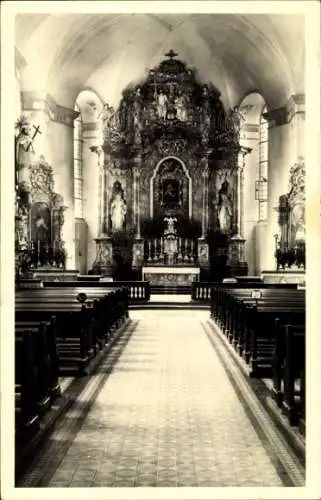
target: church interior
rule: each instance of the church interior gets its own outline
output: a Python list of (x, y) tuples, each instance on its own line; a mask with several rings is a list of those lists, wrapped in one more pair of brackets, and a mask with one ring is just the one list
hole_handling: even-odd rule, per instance
[(240, 487), (305, 486), (305, 71), (305, 27), (303, 14), (38, 14), (17, 14), (15, 23), (15, 485), (21, 487)]

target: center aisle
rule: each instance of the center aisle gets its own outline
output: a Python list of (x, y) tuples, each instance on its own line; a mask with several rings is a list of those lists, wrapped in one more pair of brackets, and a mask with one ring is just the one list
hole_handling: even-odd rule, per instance
[[(89, 410), (84, 409), (86, 395), (79, 398), (65, 419), (65, 423), (87, 411), (72, 439), (61, 423), (50, 438), (50, 442), (71, 439), (71, 443), (65, 450), (57, 466), (51, 461), (51, 472), (42, 486), (76, 487), (147, 486), (171, 487), (176, 486), (282, 486), (283, 482), (238, 397), (220, 359), (204, 330), (203, 324), (208, 318), (208, 311), (131, 310), (133, 331), (112, 371), (107, 375), (109, 360), (105, 361), (89, 383), (97, 385), (99, 377), (104, 375), (105, 379), (92, 399)], [(41, 460), (45, 464), (51, 452), (49, 443)]]

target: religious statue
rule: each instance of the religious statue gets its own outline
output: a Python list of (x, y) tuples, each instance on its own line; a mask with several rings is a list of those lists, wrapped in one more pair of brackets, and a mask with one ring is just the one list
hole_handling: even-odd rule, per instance
[(243, 114), (238, 106), (236, 106), (233, 108), (232, 119), (233, 123), (235, 132), (239, 135), (242, 123), (243, 122), (245, 121), (245, 118)]
[(111, 204), (111, 215), (112, 227), (113, 231), (119, 231), (123, 229), (125, 218), (127, 211), (126, 203), (121, 196), (121, 193), (116, 193), (114, 199)]
[(46, 239), (48, 231), (48, 227), (45, 222), (44, 217), (45, 216), (41, 215), (35, 220), (36, 238), (38, 240), (42, 240)]
[(292, 209), (291, 218), (293, 235), (293, 239), (295, 242), (298, 241), (305, 241), (305, 205), (302, 203), (297, 203)]
[(231, 230), (232, 216), (232, 207), (231, 198), (229, 192), (229, 184), (225, 176), (225, 179), (222, 184), (218, 194), (219, 194), (218, 209), (218, 217), (219, 227), (222, 233), (227, 233)]
[(175, 100), (176, 114), (177, 119), (183, 122), (185, 122), (187, 119), (186, 100), (185, 97), (182, 93), (179, 93)]
[(157, 111), (159, 118), (164, 119), (166, 119), (167, 109), (167, 105), (168, 99), (166, 94), (164, 94), (162, 90), (161, 90), (157, 97)]
[(114, 114), (115, 112), (114, 108), (107, 103), (105, 103), (101, 112), (98, 116), (98, 117), (106, 127), (109, 123), (111, 118)]
[(178, 221), (177, 220), (176, 217), (173, 217), (169, 216), (171, 217), (166, 217), (164, 218), (164, 222), (167, 222), (167, 227), (164, 232), (164, 235), (169, 234), (176, 234), (176, 231), (174, 223)]
[(228, 233), (231, 227), (232, 213), (231, 204), (229, 198), (226, 194), (222, 194), (221, 197), (218, 217), (220, 229), (222, 233)]
[(166, 118), (169, 120), (174, 120), (177, 116), (176, 100), (175, 93), (174, 85), (170, 82), (169, 89), (169, 94), (167, 100), (167, 109)]

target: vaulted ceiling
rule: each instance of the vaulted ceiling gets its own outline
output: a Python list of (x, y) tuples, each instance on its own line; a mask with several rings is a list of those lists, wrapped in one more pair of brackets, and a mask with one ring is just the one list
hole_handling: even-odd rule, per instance
[(72, 107), (78, 93), (85, 88), (92, 89), (104, 100), (115, 106), (119, 100), (122, 90), (130, 83), (142, 80), (147, 70), (159, 63), (170, 48), (178, 53), (178, 57), (197, 70), (203, 82), (212, 82), (221, 92), (225, 106), (234, 106), (249, 92), (256, 90), (263, 94), (269, 109), (282, 105), (291, 94), (304, 92), (304, 17), (300, 15), (278, 15), (186, 14), (182, 15), (134, 14), (23, 14), (16, 16), (16, 47), (28, 63), (22, 75), (23, 90), (39, 90), (50, 93), (61, 105)]

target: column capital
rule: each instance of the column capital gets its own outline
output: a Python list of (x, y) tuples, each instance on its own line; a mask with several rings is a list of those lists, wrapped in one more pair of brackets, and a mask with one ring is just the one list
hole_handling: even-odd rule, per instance
[(98, 166), (100, 169), (101, 165), (101, 157), (103, 153), (103, 150), (101, 146), (90, 146), (89, 148), (91, 152), (96, 153), (98, 158)]
[(90, 152), (96, 153), (99, 157), (103, 152), (103, 150), (101, 146), (93, 145), (95, 146), (90, 146), (90, 148), (88, 148), (92, 151)]
[(21, 93), (22, 111), (41, 111), (45, 112), (52, 121), (56, 122), (73, 127), (73, 123), (75, 119), (79, 116), (79, 112), (67, 107), (59, 105), (55, 100), (50, 94), (46, 94), (42, 92), (36, 91), (23, 91)]
[(268, 111), (264, 113), (264, 117), (269, 123), (269, 127), (274, 127), (284, 125), (290, 123), (294, 116), (298, 113), (305, 114), (305, 94), (292, 94), (283, 106)]
[(252, 148), (243, 146), (240, 146), (239, 154), (242, 154), (244, 158), (248, 153), (249, 155), (252, 151)]

